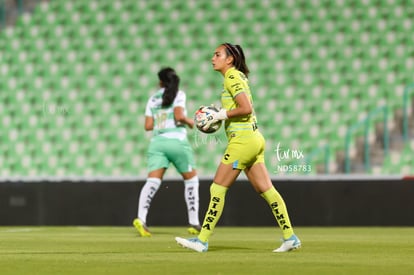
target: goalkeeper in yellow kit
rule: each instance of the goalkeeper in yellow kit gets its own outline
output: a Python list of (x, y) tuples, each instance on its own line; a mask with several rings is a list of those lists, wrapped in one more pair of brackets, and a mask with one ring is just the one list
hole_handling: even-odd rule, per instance
[(200, 232), (197, 238), (188, 239), (176, 237), (177, 243), (187, 248), (200, 252), (206, 252), (208, 248), (208, 240), (214, 229), (224, 209), (225, 197), (227, 191), (243, 170), (255, 190), (267, 201), (283, 234), (283, 244), (272, 252), (286, 252), (299, 248), (301, 244), (300, 240), (294, 233), (288, 214), (286, 206), (283, 199), (273, 185), (264, 162), (265, 141), (257, 126), (252, 97), (247, 78), (249, 70), (246, 64), (243, 49), (238, 45), (225, 43), (217, 47), (212, 58), (212, 63), (214, 70), (219, 71), (224, 77), (224, 88), (221, 95), (222, 108), (217, 113), (212, 113), (208, 123), (203, 127), (207, 128), (213, 123), (219, 120), (224, 120), (228, 144), (220, 164), (216, 172), (213, 182), (210, 187), (210, 203)]

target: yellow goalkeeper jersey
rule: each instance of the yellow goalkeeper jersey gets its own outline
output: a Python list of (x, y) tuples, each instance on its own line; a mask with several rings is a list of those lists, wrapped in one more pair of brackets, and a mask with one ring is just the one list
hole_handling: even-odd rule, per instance
[[(222, 108), (229, 110), (235, 109), (237, 107), (237, 103), (235, 100), (236, 96), (241, 93), (245, 93), (253, 106), (253, 100), (249, 86), (247, 77), (240, 71), (232, 67), (225, 72), (224, 79), (224, 88), (221, 95), (221, 100)], [(232, 133), (242, 131), (253, 131), (257, 129), (257, 123), (255, 114), (254, 107), (252, 113), (248, 115), (231, 118), (225, 120), (225, 127), (227, 136), (230, 138)]]

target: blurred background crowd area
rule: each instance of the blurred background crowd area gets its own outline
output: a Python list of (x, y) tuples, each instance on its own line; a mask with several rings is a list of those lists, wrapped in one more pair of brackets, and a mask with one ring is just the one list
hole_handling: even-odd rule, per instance
[[(249, 78), (260, 129), (267, 139), (266, 161), (271, 175), (360, 174), (377, 175), (414, 174), (414, 125), (413, 121), (414, 59), (414, 2), (410, 0), (289, 0), (285, 1), (257, 0), (188, 0), (145, 1), (141, 0), (26, 0), (0, 0), (0, 177), (36, 176), (146, 176), (145, 154), (150, 135), (143, 128), (145, 104), (149, 96), (157, 90), (158, 81), (156, 73), (163, 65), (175, 68), (181, 78), (181, 89), (186, 92), (189, 116), (201, 105), (219, 104), (222, 76), (211, 68), (211, 59), (214, 49), (224, 41), (243, 46), (251, 73)], [(189, 138), (195, 150), (197, 165), (200, 175), (211, 176), (214, 172), (227, 142), (222, 129), (214, 135), (205, 135), (195, 130), (189, 130)], [(166, 175), (175, 175), (173, 168)]]

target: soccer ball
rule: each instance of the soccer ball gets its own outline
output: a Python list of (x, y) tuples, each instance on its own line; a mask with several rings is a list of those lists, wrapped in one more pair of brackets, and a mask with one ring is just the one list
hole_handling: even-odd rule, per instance
[(210, 125), (210, 127), (206, 130), (202, 129), (207, 123), (211, 118), (212, 120), (211, 113), (213, 112), (217, 112), (219, 111), (216, 107), (212, 106), (206, 106), (208, 107), (201, 106), (195, 113), (194, 119), (196, 126), (198, 130), (204, 133), (213, 133), (220, 129), (221, 125), (222, 125), (222, 121), (220, 120)]

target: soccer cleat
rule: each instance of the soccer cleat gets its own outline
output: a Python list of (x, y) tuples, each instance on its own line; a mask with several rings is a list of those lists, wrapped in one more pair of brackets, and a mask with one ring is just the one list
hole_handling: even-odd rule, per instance
[(196, 238), (187, 239), (179, 237), (176, 237), (175, 239), (178, 244), (185, 248), (191, 249), (198, 252), (207, 252), (208, 248), (208, 242), (203, 242)]
[(138, 219), (134, 219), (133, 224), (136, 229), (140, 235), (140, 236), (145, 237), (151, 237), (151, 234), (148, 229), (145, 223), (141, 221), (141, 220), (137, 218)]
[(190, 223), (190, 227), (187, 230), (189, 234), (196, 235), (198, 235), (199, 234), (201, 230), (201, 226), (199, 225), (191, 225)]
[(301, 247), (301, 242), (299, 239), (296, 235), (292, 235), (291, 237), (283, 241), (282, 245), (278, 248), (272, 251), (275, 252), (288, 252), (293, 250), (298, 249)]

